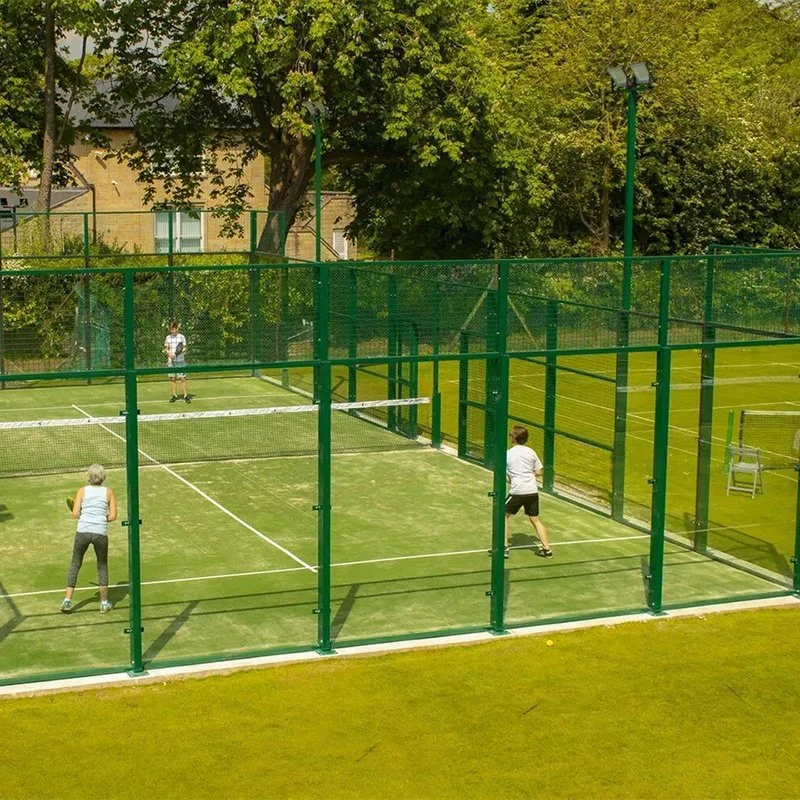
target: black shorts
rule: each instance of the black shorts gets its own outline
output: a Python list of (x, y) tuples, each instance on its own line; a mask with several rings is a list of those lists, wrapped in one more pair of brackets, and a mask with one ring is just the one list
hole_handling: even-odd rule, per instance
[(530, 517), (538, 517), (539, 513), (539, 493), (520, 495), (509, 495), (506, 500), (505, 508), (506, 514), (515, 515), (520, 508), (524, 508), (526, 515)]

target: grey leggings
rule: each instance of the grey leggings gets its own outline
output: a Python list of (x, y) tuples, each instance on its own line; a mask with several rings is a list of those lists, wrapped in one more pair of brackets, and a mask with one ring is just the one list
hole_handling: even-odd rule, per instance
[(94, 547), (97, 560), (98, 584), (102, 586), (108, 586), (108, 535), (84, 532), (78, 531), (75, 537), (72, 558), (67, 579), (67, 587), (75, 589), (78, 573), (83, 561), (84, 556), (90, 545)]

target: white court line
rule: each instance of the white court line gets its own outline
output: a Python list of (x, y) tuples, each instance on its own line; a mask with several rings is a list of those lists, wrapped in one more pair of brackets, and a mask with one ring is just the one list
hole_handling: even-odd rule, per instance
[[(380, 558), (347, 562), (338, 562), (330, 565), (334, 568), (442, 557), (464, 555), (482, 554), (487, 552), (487, 548), (465, 550)], [(302, 567), (223, 574), (151, 581), (143, 581), (141, 585), (146, 586), (180, 583), (184, 583), (240, 577), (258, 576), (301, 571)], [(649, 534), (637, 534), (628, 536), (575, 540), (563, 542), (551, 542), (551, 547), (561, 547), (566, 545), (589, 544), (635, 540), (649, 538)], [(44, 590), (4, 594), (4, 598), (15, 598), (49, 594), (63, 594), (63, 588), (51, 590)], [(75, 591), (97, 591), (95, 586), (77, 587)], [(513, 546), (509, 549), (530, 549), (529, 544), (520, 546)], [(127, 587), (129, 583), (120, 583), (116, 587)], [(311, 569), (316, 573), (318, 566)]]
[[(139, 453), (183, 483), (217, 508), (244, 527), (285, 554), (305, 568), (315, 573), (317, 569), (308, 564), (293, 553), (262, 533), (216, 501), (198, 487), (164, 464), (157, 461), (142, 450), (138, 449)], [(101, 423), (101, 427), (114, 436), (124, 442), (124, 438)], [(87, 417), (91, 418), (90, 414), (77, 406), (73, 406), (77, 411)]]

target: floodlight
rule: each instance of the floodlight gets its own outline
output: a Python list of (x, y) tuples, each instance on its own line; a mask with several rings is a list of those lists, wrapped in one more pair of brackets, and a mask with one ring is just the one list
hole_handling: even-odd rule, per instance
[(628, 87), (628, 77), (624, 69), (620, 66), (615, 66), (607, 69), (607, 72), (611, 78), (612, 82), (612, 89), (615, 91), (625, 91)]
[(653, 77), (646, 63), (642, 62), (636, 62), (631, 64), (630, 69), (634, 84), (638, 87), (648, 88), (652, 86), (653, 82)]

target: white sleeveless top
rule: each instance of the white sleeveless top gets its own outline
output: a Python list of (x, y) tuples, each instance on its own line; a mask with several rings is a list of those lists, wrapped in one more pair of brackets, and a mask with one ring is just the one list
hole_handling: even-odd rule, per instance
[(76, 531), (81, 532), (107, 535), (108, 529), (108, 515), (109, 511), (108, 490), (105, 486), (87, 485), (84, 489), (84, 495)]

